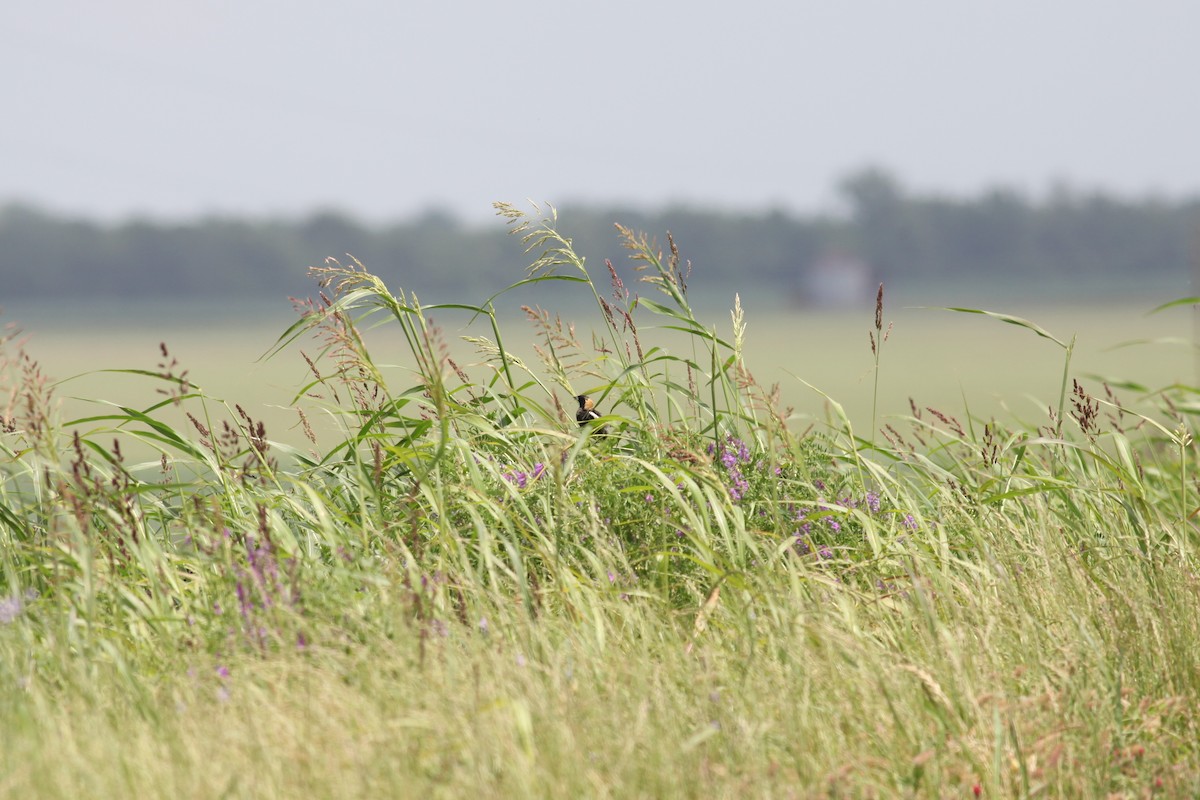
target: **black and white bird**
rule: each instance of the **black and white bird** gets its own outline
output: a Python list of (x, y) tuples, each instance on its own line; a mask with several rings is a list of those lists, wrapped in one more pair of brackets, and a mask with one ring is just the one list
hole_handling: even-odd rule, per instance
[[(595, 409), (594, 401), (586, 395), (581, 394), (576, 397), (579, 404), (579, 410), (577, 411), (576, 418), (582, 428), (603, 416)], [(597, 436), (602, 436), (606, 435), (608, 430), (607, 426), (600, 426), (595, 432)]]

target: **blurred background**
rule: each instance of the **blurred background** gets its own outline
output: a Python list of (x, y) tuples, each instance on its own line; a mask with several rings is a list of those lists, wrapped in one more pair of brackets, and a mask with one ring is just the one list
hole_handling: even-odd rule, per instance
[[(305, 270), (329, 256), (358, 258), (395, 290), (415, 290), (425, 302), (477, 303), (521, 277), (528, 258), (492, 212), (493, 200), (555, 205), (564, 231), (603, 280), (605, 258), (628, 270), (613, 223), (676, 239), (691, 267), (693, 300), (726, 327), (735, 292), (742, 297), (761, 380), (780, 379), (797, 406), (816, 401), (797, 376), (854, 405), (873, 362), (867, 340), (879, 281), (887, 286), (890, 403), (900, 411), (921, 390), (936, 402), (989, 410), (1027, 391), (1039, 408), (1061, 379), (1061, 355), (1023, 330), (926, 308), (952, 304), (1028, 315), (1064, 340), (1080, 334), (1080, 364), (1143, 387), (1195, 379), (1190, 306), (1146, 316), (1157, 305), (1192, 294), (1200, 239), (1200, 159), (1197, 155), (1200, 6), (1186, 0), (1104, 4), (1077, 0), (1004, 2), (625, 2), (523, 6), (486, 2), (444, 3), (106, 0), (105, 4), (49, 0), (0, 8), (0, 59), (6, 124), (0, 126), (0, 321), (19, 325), (48, 371), (60, 377), (103, 366), (148, 367), (165, 341), (200, 381), (232, 393), (293, 387), (305, 371), (298, 359), (281, 368), (253, 363), (294, 318), (290, 298), (315, 292)], [(536, 301), (587, 327), (600, 324), (568, 295), (518, 295), (500, 307), (519, 324), (519, 304)], [(75, 390), (82, 395), (109, 391), (106, 378)]]

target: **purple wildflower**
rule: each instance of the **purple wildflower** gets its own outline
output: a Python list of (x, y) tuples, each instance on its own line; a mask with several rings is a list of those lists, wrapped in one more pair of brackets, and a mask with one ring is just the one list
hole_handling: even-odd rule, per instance
[(0, 600), (0, 624), (7, 624), (12, 622), (24, 611), (24, 605), (22, 597), (18, 595), (14, 595)]
[(37, 591), (33, 589), (26, 589), (24, 595), (12, 595), (0, 600), (0, 625), (6, 625), (24, 613), (26, 605), (37, 596)]
[(236, 594), (238, 599), (239, 609), (248, 626), (253, 608), (253, 604), (242, 580), (240, 578), (236, 583)]
[(868, 492), (866, 495), (866, 503), (871, 513), (879, 513), (881, 506), (881, 502), (878, 494), (874, 492)]
[(732, 485), (729, 490), (732, 499), (736, 501), (742, 499), (747, 493), (749, 489), (749, 483), (741, 471), (736, 466), (729, 471), (729, 475)]

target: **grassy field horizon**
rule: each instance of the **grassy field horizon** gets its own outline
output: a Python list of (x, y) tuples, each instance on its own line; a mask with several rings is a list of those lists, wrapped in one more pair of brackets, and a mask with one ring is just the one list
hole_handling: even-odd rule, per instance
[[(154, 369), (162, 362), (160, 344), (166, 344), (172, 360), (209, 394), (253, 409), (266, 420), (272, 437), (297, 446), (303, 434), (288, 401), (310, 374), (296, 348), (269, 359), (262, 358), (297, 317), (288, 300), (215, 307), (210, 302), (162, 302), (147, 310), (136, 304), (23, 304), (2, 319), (21, 328), (30, 353), (53, 380), (63, 381), (62, 397), (150, 403), (155, 399), (138, 379), (97, 370)], [(910, 401), (960, 417), (1037, 419), (1059, 395), (1064, 354), (1061, 348), (1025, 329), (981, 316), (912, 305), (892, 308), (885, 295), (885, 324), (892, 326), (880, 360), (878, 406), (879, 417), (910, 414)], [(790, 308), (763, 313), (747, 307), (746, 362), (761, 384), (779, 383), (784, 404), (794, 407), (799, 416), (820, 423), (831, 411), (825, 396), (841, 405), (857, 428), (869, 427), (874, 401), (874, 363), (867, 334), (874, 320), (870, 297), (859, 310)], [(1177, 307), (1153, 315), (1150, 301), (1084, 305), (1025, 300), (981, 308), (1025, 318), (1065, 341), (1076, 338), (1070, 376), (1094, 383), (1135, 384), (1149, 391), (1197, 382), (1191, 310)], [(434, 314), (456, 362), (469, 368), (481, 359), (475, 347), (460, 338), (464, 335), (485, 336), (490, 332), (461, 311)], [(524, 313), (513, 310), (499, 318), (507, 335), (506, 346), (536, 369), (536, 332)], [(377, 359), (400, 374), (413, 366), (387, 328), (367, 332)], [(594, 309), (576, 307), (562, 314), (563, 324), (573, 324), (585, 340), (599, 321)], [(686, 353), (690, 341), (683, 334), (647, 327), (660, 347)], [(731, 308), (706, 307), (701, 322), (728, 336)], [(83, 415), (82, 401), (67, 401), (67, 415)], [(321, 345), (312, 340), (299, 348), (313, 356)]]

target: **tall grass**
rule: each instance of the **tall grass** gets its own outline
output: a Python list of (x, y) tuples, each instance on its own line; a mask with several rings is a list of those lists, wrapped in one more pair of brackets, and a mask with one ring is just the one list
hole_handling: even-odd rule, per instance
[[(1126, 400), (1071, 378), (1070, 347), (1026, 320), (970, 308), (1049, 337), (1065, 350), (1063, 392), (1044, 420), (1032, 426), (922, 408), (857, 435), (842, 417), (820, 428), (798, 424), (744, 362), (741, 343), (748, 320), (735, 299), (729, 334), (697, 318), (688, 301), (689, 266), (669, 236), (665, 251), (644, 234), (617, 229), (642, 278), (634, 291), (610, 263), (597, 276), (557, 227), (553, 211), (497, 208), (528, 248), (532, 265), (517, 286), (570, 283), (595, 301), (594, 332), (586, 334), (543, 308), (528, 307), (529, 331), (500, 331), (494, 301), (429, 305), (351, 262), (312, 270), (321, 287), (268, 353), (305, 361), (311, 376), (288, 401), (311, 438), (309, 450), (283, 448), (245, 410), (207, 396), (164, 348), (160, 369), (134, 374), (162, 387), (162, 401), (141, 409), (98, 399), (95, 414), (63, 421), (56, 416), (55, 386), (12, 338), (5, 345), (0, 520), (0, 794), (7, 796), (339, 796), (498, 793), (505, 796), (1187, 796), (1200, 793), (1197, 735), (1200, 660), (1192, 424), (1196, 390), (1182, 385)], [(477, 338), (478, 364), (456, 364), (432, 318), (457, 313), (485, 319), (492, 336)], [(575, 422), (574, 396), (592, 395), (603, 417), (591, 428)], [(527, 364), (507, 349), (506, 340), (533, 335), (540, 364)], [(870, 333), (878, 376), (884, 334), (881, 288)], [(659, 328), (688, 333), (689, 345), (672, 353), (653, 341)], [(184, 411), (187, 428), (165, 422)]]

